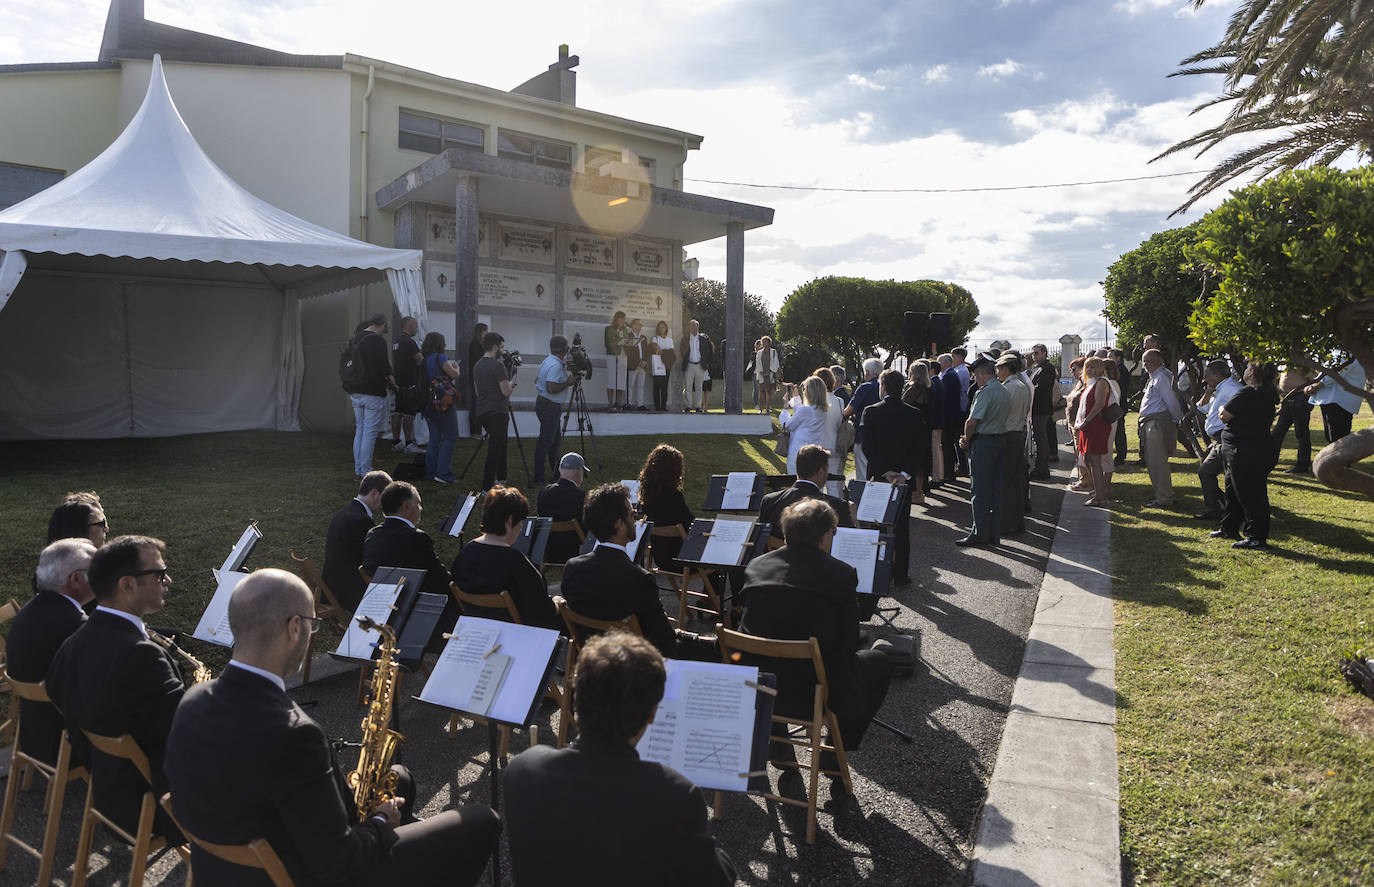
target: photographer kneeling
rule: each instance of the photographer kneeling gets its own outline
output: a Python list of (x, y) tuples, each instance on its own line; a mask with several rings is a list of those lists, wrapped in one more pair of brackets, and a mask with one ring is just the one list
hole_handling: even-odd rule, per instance
[(494, 332), (487, 332), (482, 339), (483, 355), (474, 366), (473, 374), (476, 397), (476, 411), (478, 420), (488, 437), (488, 448), (484, 465), (482, 488), (484, 492), (498, 482), (504, 483), (507, 473), (507, 439), (509, 423), (509, 398), (515, 385), (501, 357), (505, 338)]
[(550, 354), (541, 364), (535, 384), (537, 394), (535, 410), (539, 423), (539, 435), (535, 448), (534, 485), (543, 485), (546, 481), (545, 465), (549, 466), (557, 478), (560, 436), (559, 422), (560, 415), (567, 403), (565, 392), (573, 384), (567, 368), (568, 340), (563, 335), (553, 335), (549, 341)]

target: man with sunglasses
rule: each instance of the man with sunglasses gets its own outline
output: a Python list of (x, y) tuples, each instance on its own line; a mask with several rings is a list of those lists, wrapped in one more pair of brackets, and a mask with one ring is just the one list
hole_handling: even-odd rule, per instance
[[(482, 873), (500, 834), (500, 819), (483, 804), (462, 805), (422, 821), (406, 821), (415, 785), (403, 767), (397, 767), (397, 797), (376, 807), (361, 823), (351, 791), (323, 730), (285, 693), (285, 678), (299, 671), (318, 623), (310, 590), (297, 576), (281, 570), (263, 568), (242, 580), (231, 595), (227, 614), (235, 640), (234, 657), (218, 679), (192, 687), (177, 712), (168, 741), (166, 770), (177, 817), (198, 839), (220, 844), (240, 844), (267, 839), (296, 885), (473, 885)], [(265, 874), (225, 862), (193, 846), (193, 866), (198, 887), (271, 887)]]
[[(48, 674), (47, 689), (57, 709), (63, 713), (73, 745), (92, 766), (95, 806), (132, 834), (136, 830), (142, 795), (149, 787), (132, 763), (90, 751), (81, 730), (109, 737), (130, 734), (148, 759), (155, 796), (167, 791), (162, 769), (163, 753), (172, 718), (184, 691), (181, 673), (170, 653), (149, 638), (142, 619), (162, 608), (172, 583), (164, 559), (165, 543), (146, 536), (120, 536), (103, 546), (92, 557), (87, 574), (97, 605), (87, 621), (58, 650)], [(173, 844), (185, 843), (169, 817), (159, 807), (153, 830)]]

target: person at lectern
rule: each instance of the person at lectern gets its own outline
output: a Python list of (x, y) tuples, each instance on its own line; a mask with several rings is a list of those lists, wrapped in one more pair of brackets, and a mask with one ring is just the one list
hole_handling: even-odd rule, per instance
[(626, 356), (623, 349), (623, 340), (629, 335), (625, 311), (616, 311), (610, 324), (604, 329), (604, 345), (608, 356), (607, 369), (607, 400), (608, 408), (613, 410), (621, 408), (626, 390), (628, 367)]

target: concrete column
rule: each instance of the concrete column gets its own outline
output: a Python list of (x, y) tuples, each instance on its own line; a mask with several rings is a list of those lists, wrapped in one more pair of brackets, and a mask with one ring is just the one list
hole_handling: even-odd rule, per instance
[(455, 329), (451, 335), (444, 331), (454, 350), (462, 369), (463, 378), (471, 378), (472, 367), (467, 365), (467, 348), (478, 313), (478, 236), (479, 230), (478, 181), (475, 176), (459, 176), (455, 188), (456, 240), (456, 281)]
[(1060, 337), (1061, 351), (1061, 377), (1068, 378), (1070, 363), (1080, 355), (1079, 349), (1082, 342), (1082, 337), (1073, 333)]
[(744, 234), (743, 223), (729, 221), (727, 225), (726, 258), (726, 349), (724, 357), (725, 390), (724, 399), (725, 413), (742, 414), (743, 396), (742, 378), (745, 364), (744, 348)]

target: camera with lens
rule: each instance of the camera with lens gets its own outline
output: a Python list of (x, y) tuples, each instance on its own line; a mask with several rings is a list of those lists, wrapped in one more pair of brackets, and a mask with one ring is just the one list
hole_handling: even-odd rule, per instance
[(500, 355), (500, 359), (504, 365), (508, 376), (513, 377), (517, 368), (521, 366), (522, 362), (521, 353), (517, 350), (503, 350)]
[(576, 333), (573, 338), (567, 357), (565, 358), (568, 369), (579, 380), (592, 377), (593, 366), (582, 340), (581, 333)]

